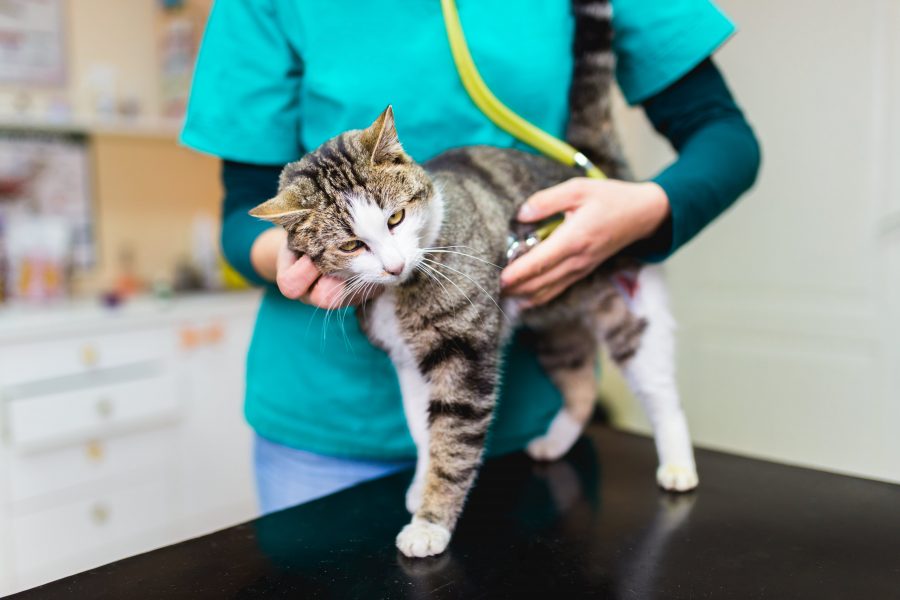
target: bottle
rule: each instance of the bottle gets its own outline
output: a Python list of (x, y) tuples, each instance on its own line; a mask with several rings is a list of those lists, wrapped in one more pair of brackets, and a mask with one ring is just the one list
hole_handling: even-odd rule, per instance
[(8, 272), (6, 246), (4, 232), (4, 223), (2, 215), (0, 215), (0, 304), (4, 303), (7, 299), (7, 284)]

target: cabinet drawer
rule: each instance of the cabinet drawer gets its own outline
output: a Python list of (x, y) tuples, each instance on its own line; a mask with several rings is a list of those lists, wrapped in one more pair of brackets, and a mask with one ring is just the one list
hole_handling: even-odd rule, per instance
[(30, 514), (15, 517), (12, 522), (14, 554), (18, 576), (25, 577), (42, 572), (47, 573), (50, 566), (54, 577), (62, 576), (59, 569), (71, 572), (92, 567), (123, 556), (128, 552), (133, 553), (150, 549), (136, 544), (126, 543), (148, 532), (157, 532), (163, 540), (173, 517), (171, 501), (171, 485), (161, 472), (154, 480), (107, 493), (100, 493), (84, 499)]
[(116, 367), (162, 359), (172, 355), (175, 346), (174, 335), (169, 329), (150, 329), (122, 333), (72, 338), (51, 341), (16, 344), (0, 347), (0, 385), (9, 386)]
[(175, 426), (155, 430), (135, 432), (113, 438), (90, 440), (56, 449), (24, 454), (11, 454), (8, 459), (11, 499), (15, 503), (26, 501), (43, 495), (125, 475), (138, 471), (172, 463), (177, 440)]
[(52, 394), (15, 399), (7, 402), (7, 419), (11, 444), (19, 450), (31, 450), (105, 436), (139, 428), (174, 419), (178, 413), (178, 401), (171, 376), (160, 376)]

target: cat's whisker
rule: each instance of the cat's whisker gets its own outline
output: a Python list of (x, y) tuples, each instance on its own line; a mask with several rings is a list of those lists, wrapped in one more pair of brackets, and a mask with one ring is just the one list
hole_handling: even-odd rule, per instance
[[(324, 343), (328, 328), (328, 324), (335, 309), (340, 305), (343, 300), (344, 295), (347, 291), (347, 289), (354, 285), (361, 279), (361, 275), (357, 274), (352, 276), (344, 281), (344, 286), (339, 296), (330, 300), (326, 309), (326, 315), (323, 323), (322, 334), (322, 345)], [(346, 339), (346, 333), (342, 325), (342, 331), (348, 346), (350, 341)], [(317, 306), (317, 310), (322, 307)]]
[(477, 249), (473, 247), (466, 245), (450, 245), (448, 246), (443, 246), (425, 247), (421, 249), (424, 250), (447, 249), (462, 248), (468, 249), (470, 250), (477, 251)]
[[(422, 263), (422, 266), (426, 267), (433, 273), (450, 282), (470, 304), (476, 312), (483, 327), (484, 325), (484, 315), (479, 310), (472, 300), (458, 284), (448, 276), (435, 268), (426, 264)], [(449, 291), (442, 285), (442, 286), (449, 296)], [(439, 283), (441, 281), (435, 280)]]
[(422, 264), (416, 265), (416, 269), (420, 270), (424, 274), (434, 281), (444, 290), (445, 294), (449, 297), (450, 293), (444, 285), (443, 282), (438, 279), (426, 269), (429, 269), (428, 265)]
[[(357, 279), (349, 283), (345, 283), (340, 295), (333, 303), (332, 306), (337, 307), (341, 307), (346, 298), (350, 297), (357, 288), (364, 284), (364, 282), (361, 284), (358, 278)], [(351, 344), (347, 335), (345, 326), (346, 316), (349, 311), (343, 309), (339, 318), (339, 322), (341, 329), (343, 338), (345, 342), (345, 347), (350, 349), (355, 352)]]
[(466, 274), (442, 263), (425, 258), (423, 258), (423, 261), (427, 261), (435, 265), (443, 267), (466, 278), (482, 291), (488, 299), (490, 299), (509, 323), (513, 322), (502, 309), (497, 301), (475, 280)]
[(462, 249), (469, 250), (475, 253), (481, 253), (481, 250), (467, 245), (450, 245), (446, 246), (438, 246), (424, 247), (419, 250), (427, 252), (429, 251), (444, 250), (457, 250)]
[[(348, 285), (336, 303), (339, 307), (346, 300), (355, 296), (359, 298), (365, 298), (374, 290), (378, 283), (374, 281), (369, 281), (362, 279), (362, 276), (357, 276), (352, 285)], [(347, 315), (350, 311), (345, 309), (341, 315), (341, 330), (344, 334), (344, 338), (348, 346), (352, 349), (347, 333), (346, 327)], [(363, 304), (363, 311), (366, 310), (365, 304)]]
[[(368, 292), (375, 284), (375, 282), (364, 280), (360, 274), (347, 280), (349, 282), (344, 288), (339, 298), (335, 303), (336, 306), (341, 306), (347, 299), (357, 295), (364, 298)], [(346, 345), (354, 351), (347, 335), (345, 326), (347, 315), (352, 311), (347, 310), (343, 310), (340, 319), (340, 324)]]
[(494, 267), (498, 269), (503, 269), (501, 266), (481, 258), (472, 255), (457, 251), (440, 249), (428, 249), (425, 253), (438, 253), (453, 254), (458, 255), (476, 260)]
[(472, 306), (477, 312), (477, 307), (471, 299), (459, 286), (459, 285), (446, 275), (442, 273), (433, 267), (423, 264), (423, 266), (429, 268), (432, 272), (449, 281)]

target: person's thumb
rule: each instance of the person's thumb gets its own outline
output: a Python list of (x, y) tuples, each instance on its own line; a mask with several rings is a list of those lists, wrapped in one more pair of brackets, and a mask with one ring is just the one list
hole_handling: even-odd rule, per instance
[(531, 222), (540, 220), (557, 213), (564, 212), (575, 208), (580, 205), (584, 186), (582, 178), (576, 178), (540, 191), (531, 196), (520, 208), (517, 215), (517, 219), (522, 222)]

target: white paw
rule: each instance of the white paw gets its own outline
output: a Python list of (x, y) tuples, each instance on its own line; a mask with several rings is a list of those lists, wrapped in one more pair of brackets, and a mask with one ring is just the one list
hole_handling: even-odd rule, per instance
[(407, 511), (411, 514), (415, 514), (421, 506), (423, 497), (424, 483), (418, 479), (414, 479), (407, 490), (406, 494), (405, 503)]
[(657, 471), (656, 476), (657, 482), (659, 486), (668, 491), (673, 491), (684, 492), (697, 488), (699, 481), (695, 466), (668, 463), (660, 466)]
[(425, 557), (440, 554), (447, 548), (451, 535), (450, 531), (441, 525), (414, 518), (411, 523), (405, 526), (398, 535), (396, 539), (397, 548), (407, 557)]
[(564, 455), (572, 445), (562, 440), (556, 439), (548, 435), (544, 435), (534, 439), (526, 446), (526, 451), (532, 459), (540, 461), (553, 461), (558, 459)]
[(533, 439), (526, 447), (526, 451), (533, 459), (541, 461), (551, 461), (559, 459), (573, 446), (580, 436), (582, 429), (582, 425), (568, 414), (567, 410), (563, 409), (555, 417), (544, 435)]

